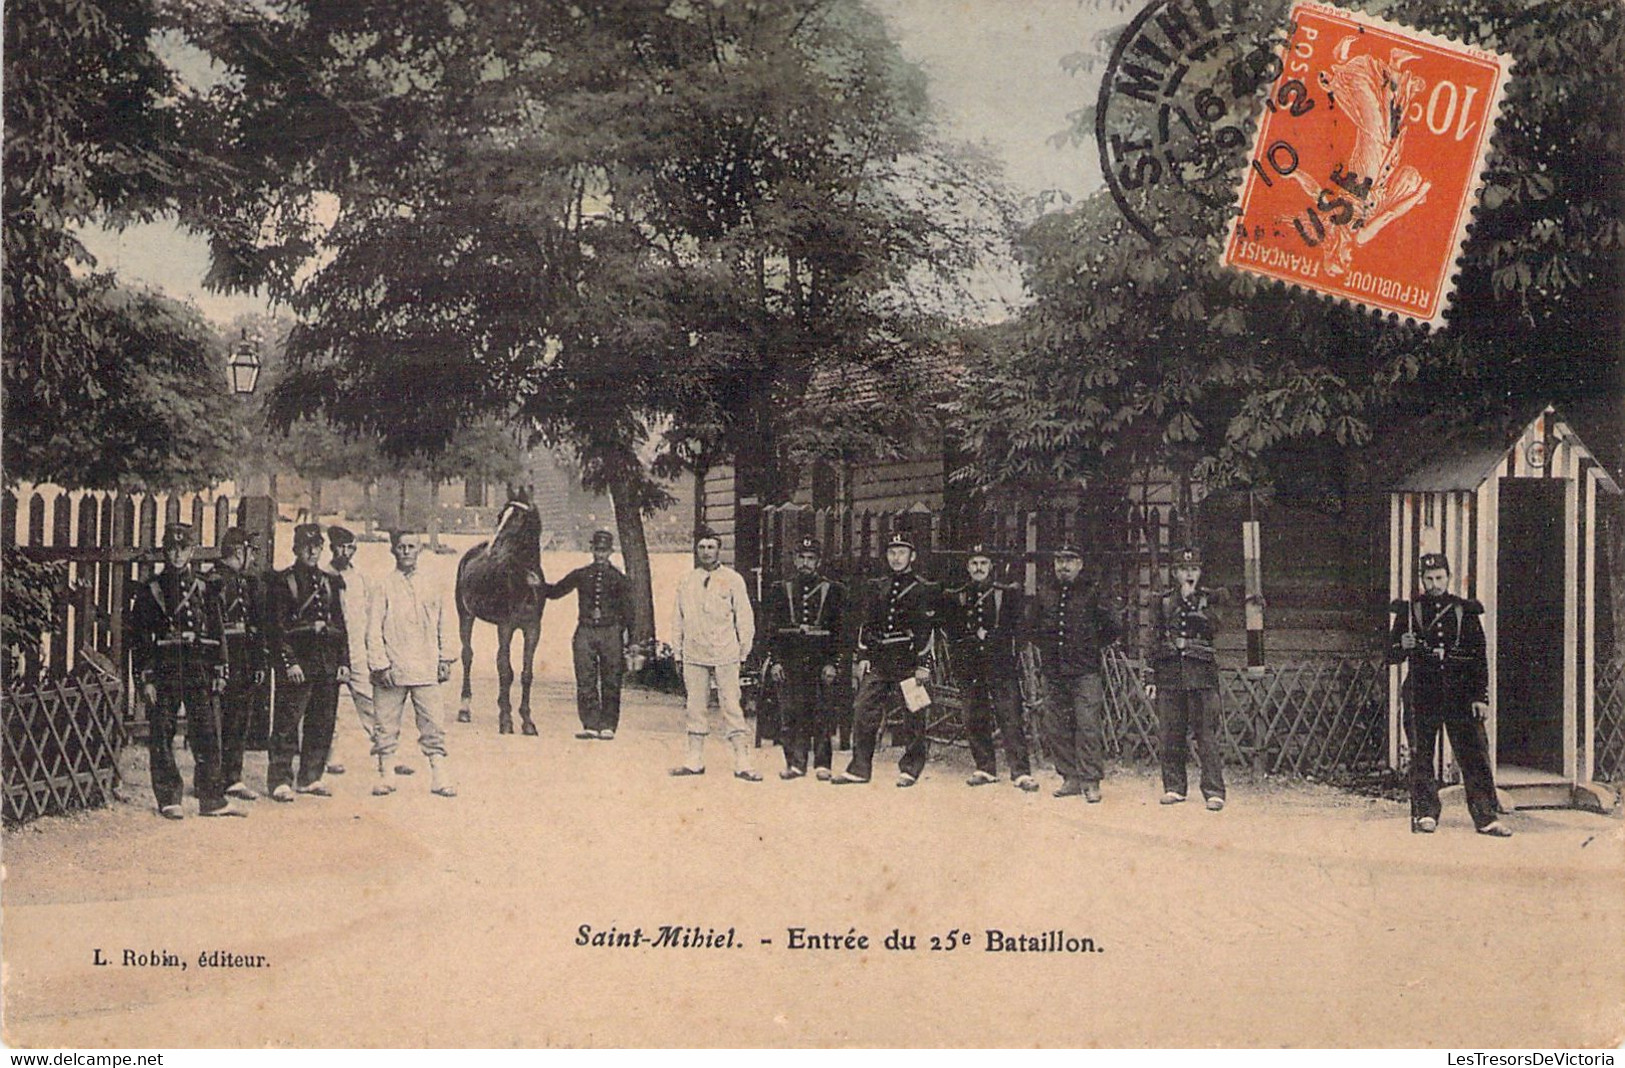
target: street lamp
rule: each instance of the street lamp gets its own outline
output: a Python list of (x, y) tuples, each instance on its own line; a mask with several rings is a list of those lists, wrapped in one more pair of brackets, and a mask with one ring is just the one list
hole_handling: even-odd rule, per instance
[(250, 339), (245, 328), (228, 362), (233, 392), (240, 394), (250, 394), (254, 392), (261, 368), (261, 361), (258, 354), (258, 347), (254, 340)]

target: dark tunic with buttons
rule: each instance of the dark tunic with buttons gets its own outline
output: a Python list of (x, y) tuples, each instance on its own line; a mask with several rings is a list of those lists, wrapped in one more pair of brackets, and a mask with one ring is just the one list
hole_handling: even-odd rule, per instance
[[(1409, 662), (1409, 685), (1416, 701), (1448, 705), (1454, 710), (1468, 707), (1474, 701), (1488, 701), (1488, 677), (1485, 637), (1481, 622), (1482, 604), (1449, 594), (1437, 597), (1419, 597), (1404, 606), (1392, 626), (1388, 663)], [(1417, 647), (1407, 652), (1400, 643), (1406, 632), (1414, 634)]]
[(137, 587), (132, 603), (129, 623), (132, 666), (139, 681), (179, 685), (212, 681), (215, 670), (229, 664), (223, 641), (218, 600), (212, 596), (205, 580), (190, 568), (172, 571), (167, 568)]
[(578, 592), (578, 626), (609, 627), (625, 630), (630, 628), (632, 620), (629, 580), (623, 572), (606, 562), (593, 561), (568, 573), (561, 581), (546, 588), (546, 596), (549, 600), (562, 598), (572, 591)]
[(1102, 650), (1118, 638), (1121, 632), (1116, 616), (1101, 603), (1100, 591), (1096, 585), (1079, 580), (1069, 585), (1058, 582), (1040, 587), (1036, 596), (1031, 625), (1031, 640), (1039, 649), (1043, 673), (1052, 677), (1065, 678), (1099, 673)]
[(956, 674), (968, 679), (986, 680), (1016, 677), (1018, 643), (1022, 629), (1024, 598), (1019, 587), (990, 582), (985, 584), (971, 583), (951, 591), (948, 632), (954, 656)]
[(1219, 621), (1218, 611), (1212, 606), (1210, 591), (1198, 588), (1191, 597), (1184, 597), (1179, 590), (1167, 591), (1156, 601), (1153, 619), (1153, 646), (1152, 655), (1155, 683), (1159, 689), (1174, 690), (1217, 689), (1218, 681), (1214, 643)]
[(317, 568), (296, 564), (272, 577), (270, 595), (270, 629), (276, 667), (285, 672), (295, 664), (300, 666), (308, 682), (334, 679), (340, 667), (350, 668), (346, 626), (336, 577)]
[(775, 659), (786, 665), (834, 665), (837, 658), (845, 604), (845, 586), (821, 575), (798, 576), (770, 587), (764, 596), (763, 615), (767, 622), (770, 646)]
[(858, 658), (869, 660), (871, 669), (879, 680), (897, 682), (910, 676), (919, 668), (932, 666), (933, 630), (938, 620), (940, 587), (923, 579), (911, 570), (869, 581), (857, 641)]

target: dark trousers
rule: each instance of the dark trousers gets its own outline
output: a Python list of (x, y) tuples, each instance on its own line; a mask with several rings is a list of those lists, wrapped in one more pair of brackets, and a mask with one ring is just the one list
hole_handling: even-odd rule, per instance
[(1441, 813), (1438, 782), (1435, 773), (1434, 754), (1441, 728), (1445, 729), (1462, 774), (1468, 808), (1475, 827), (1483, 827), (1496, 820), (1498, 805), (1488, 755), (1487, 737), (1482, 723), (1472, 716), (1469, 702), (1440, 699), (1416, 701), (1412, 713), (1410, 784), (1412, 818), (1433, 817), (1436, 821)]
[(915, 712), (906, 712), (898, 679), (884, 679), (872, 671), (860, 681), (854, 708), (853, 756), (846, 770), (849, 775), (864, 779), (871, 778), (874, 754), (886, 715), (892, 708), (903, 707), (904, 711), (899, 735), (905, 750), (898, 764), (900, 772), (916, 777), (922, 772), (928, 758), (929, 744), (925, 731), (926, 708)]
[(241, 782), (247, 738), (258, 688), (246, 680), (240, 683), (234, 678), (219, 697), (221, 729), (221, 780), (227, 786)]
[(279, 675), (269, 750), (268, 789), (275, 790), (279, 785), (294, 784), (294, 758), (299, 760), (297, 786), (307, 786), (322, 777), (333, 740), (338, 700), (338, 684), (334, 678), (307, 679), (306, 683), (296, 684)]
[(572, 645), (578, 713), (582, 727), (587, 730), (617, 730), (620, 718), (622, 681), (625, 669), (625, 656), (622, 641), (622, 627), (579, 626), (574, 635)]
[(1200, 766), (1200, 787), (1204, 798), (1222, 798), (1226, 796), (1223, 774), (1219, 693), (1213, 689), (1180, 690), (1158, 687), (1157, 706), (1160, 728), (1160, 758), (1163, 790), (1183, 795), (1187, 793), (1188, 736), (1195, 731), (1197, 756)]
[(997, 767), (993, 733), (996, 725), (1002, 739), (1012, 780), (1031, 773), (1019, 685), (1015, 678), (971, 678), (964, 690), (967, 735), (976, 770), (996, 775)]
[(184, 791), (184, 784), (176, 763), (173, 746), (180, 706), (186, 707), (187, 742), (194, 759), (193, 786), (201, 811), (210, 811), (225, 806), (224, 784), (221, 780), (221, 742), (219, 712), (215, 697), (211, 692), (209, 676), (200, 672), (186, 671), (167, 674), (160, 671), (155, 678), (157, 702), (149, 710), (149, 755), (150, 775), (157, 806), (180, 805)]
[(1103, 777), (1104, 753), (1103, 723), (1104, 693), (1101, 678), (1097, 672), (1076, 676), (1045, 676), (1048, 693), (1045, 722), (1045, 742), (1059, 774), (1066, 780), (1097, 786)]
[(829, 769), (832, 765), (832, 735), (834, 727), (832, 686), (824, 684), (821, 677), (823, 661), (815, 658), (787, 660), (783, 662), (785, 677), (778, 689), (781, 720), (779, 738), (787, 768), (806, 771), (810, 751), (815, 767)]

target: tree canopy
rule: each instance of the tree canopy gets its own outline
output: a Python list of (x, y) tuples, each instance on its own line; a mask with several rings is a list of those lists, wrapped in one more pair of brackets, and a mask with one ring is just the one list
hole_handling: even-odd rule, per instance
[(1104, 194), (1035, 221), (1019, 243), (1033, 304), (1018, 322), (986, 339), (991, 357), (970, 397), (951, 411), (971, 458), (960, 477), (980, 486), (1033, 485), (1098, 476), (1143, 460), (1161, 461), (1216, 485), (1266, 486), (1282, 477), (1303, 480), (1305, 464), (1340, 469), (1380, 432), (1426, 415), (1443, 428), (1525, 416), (1530, 403), (1579, 401), (1620, 390), (1625, 220), (1621, 116), (1625, 106), (1625, 15), (1611, 2), (1527, 5), (1519, 0), (1400, 1), (1380, 12), (1395, 21), (1513, 55), (1516, 65), (1479, 210), (1463, 253), (1448, 327), (1432, 333), (1216, 266), (1230, 211), (1226, 200), (1192, 212), (1189, 226), (1150, 248)]
[(929, 305), (919, 291), (968, 265), (999, 221), (980, 164), (933, 141), (921, 75), (902, 60), (877, 17), (853, 0), (652, 4), (636, 0), (605, 0), (566, 8), (515, 9), (506, 4), (287, 3), (276, 17), (212, 26), (197, 41), (235, 74), (197, 105), (227, 117), (214, 150), (239, 161), (248, 181), (198, 198), (197, 212), (212, 221), (217, 285), (266, 285), (301, 314), (278, 407), (285, 419), (314, 411), (380, 434), (389, 450), (435, 449), (476, 412), (507, 412), (591, 453), (609, 436), (625, 449), (657, 423), (667, 428), (668, 457), (680, 463), (723, 451), (761, 452), (764, 435), (786, 420), (818, 361), (864, 359), (903, 338)]
[(189, 145), (172, 100), (173, 80), (152, 49), (156, 18), (146, 0), (44, 0), (5, 9), (3, 291), (6, 478), (56, 481), (81, 488), (198, 488), (226, 474), (227, 404), (223, 355), (198, 312), (156, 294), (120, 288), (110, 276), (98, 273), (73, 231), (84, 223), (121, 224), (173, 208), (185, 183), (210, 168)]

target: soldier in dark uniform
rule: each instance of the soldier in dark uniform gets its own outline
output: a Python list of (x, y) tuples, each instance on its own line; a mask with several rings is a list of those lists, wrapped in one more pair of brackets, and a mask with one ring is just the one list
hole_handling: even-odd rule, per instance
[(1148, 695), (1156, 702), (1160, 726), (1160, 762), (1164, 792), (1160, 803), (1167, 805), (1183, 802), (1187, 794), (1188, 734), (1196, 733), (1201, 788), (1208, 810), (1222, 811), (1226, 797), (1222, 765), (1220, 705), (1214, 643), (1219, 620), (1210, 592), (1199, 585), (1203, 565), (1199, 551), (1189, 546), (1176, 551), (1173, 567), (1176, 586), (1158, 597), (1153, 610), (1152, 671), (1146, 682)]
[(218, 601), (203, 578), (192, 569), (193, 529), (186, 524), (168, 525), (163, 538), (165, 568), (135, 589), (129, 617), (132, 664), (143, 701), (148, 709), (150, 775), (159, 813), (167, 819), (182, 820), (183, 781), (174, 758), (173, 745), (180, 706), (185, 705), (188, 743), (194, 759), (194, 790), (202, 816), (242, 816), (247, 814), (227, 801), (221, 776), (221, 736), (218, 698), (229, 672)]
[(1121, 627), (1114, 613), (1103, 603), (1098, 585), (1082, 580), (1082, 556), (1074, 546), (1060, 548), (1053, 560), (1055, 582), (1038, 587), (1028, 629), (1038, 653), (1046, 690), (1045, 743), (1063, 780), (1054, 797), (1083, 796), (1090, 804), (1101, 801), (1100, 785), (1104, 772), (1104, 690), (1101, 678), (1102, 650), (1120, 637)]
[(1488, 713), (1488, 673), (1481, 603), (1448, 593), (1450, 573), (1448, 560), (1442, 553), (1428, 553), (1420, 559), (1422, 595), (1410, 602), (1398, 601), (1392, 606), (1395, 614), (1387, 660), (1391, 663), (1409, 662), (1405, 688), (1411, 729), (1411, 824), (1413, 833), (1434, 833), (1441, 811), (1438, 785), (1434, 772), (1434, 753), (1441, 728), (1446, 729), (1463, 777), (1468, 810), (1479, 834), (1508, 837), (1513, 832), (1497, 819), (1498, 807), (1484, 726)]
[(779, 687), (782, 720), (780, 738), (787, 765), (779, 777), (788, 781), (806, 775), (810, 749), (817, 778), (823, 782), (831, 779), (835, 692), (845, 600), (845, 586), (820, 574), (821, 549), (815, 538), (803, 537), (794, 556), (795, 576), (765, 590), (764, 609), (773, 664), (771, 678)]
[(968, 583), (949, 592), (947, 600), (948, 634), (957, 675), (963, 680), (967, 736), (976, 769), (966, 782), (976, 787), (997, 782), (996, 754), (993, 737), (996, 725), (1002, 738), (1013, 784), (1027, 792), (1040, 788), (1031, 774), (1019, 683), (1018, 646), (1024, 621), (1024, 599), (1019, 587), (994, 582), (992, 556), (979, 544), (972, 547), (967, 558)]
[(547, 599), (560, 599), (573, 590), (578, 593), (578, 624), (572, 643), (578, 713), (583, 728), (574, 736), (579, 739), (612, 740), (618, 728), (626, 651), (632, 621), (630, 584), (625, 574), (609, 563), (614, 541), (610, 531), (598, 530), (589, 539), (593, 562), (570, 572), (558, 584), (544, 585), (542, 591)]
[(243, 782), (243, 765), (247, 736), (258, 692), (264, 683), (267, 666), (265, 639), (265, 598), (261, 578), (247, 570), (252, 550), (248, 533), (240, 528), (231, 528), (221, 538), (219, 563), (212, 576), (215, 595), (218, 599), (230, 669), (220, 699), (222, 747), (222, 781), (228, 784), (225, 794), (248, 802), (260, 796)]
[[(335, 577), (317, 567), (324, 542), (321, 527), (310, 523), (294, 528), (294, 563), (289, 569), (276, 573), (271, 581), (269, 639), (277, 674), (277, 693), (271, 733), (268, 784), (274, 800), (292, 802), (296, 792), (326, 797), (332, 794), (323, 777), (334, 732), (339, 684), (348, 680), (350, 667), (346, 623)], [(293, 764), (297, 755), (299, 765), (296, 785)]]
[[(832, 780), (837, 784), (868, 783), (872, 774), (872, 761), (887, 711), (904, 703), (900, 683), (911, 678), (923, 683), (929, 679), (933, 661), (933, 633), (939, 617), (940, 588), (914, 573), (915, 546), (901, 535), (893, 537), (886, 550), (889, 575), (866, 582), (864, 607), (858, 631), (856, 654), (860, 680), (855, 700), (853, 756), (846, 770)], [(902, 732), (906, 749), (899, 762), (898, 787), (915, 785), (928, 759), (929, 743), (925, 733), (925, 709), (910, 712), (905, 709)]]

